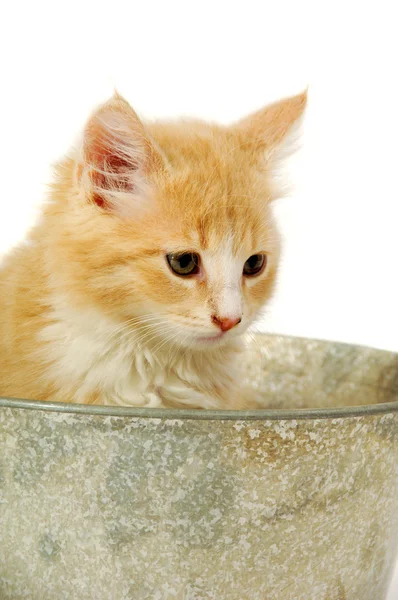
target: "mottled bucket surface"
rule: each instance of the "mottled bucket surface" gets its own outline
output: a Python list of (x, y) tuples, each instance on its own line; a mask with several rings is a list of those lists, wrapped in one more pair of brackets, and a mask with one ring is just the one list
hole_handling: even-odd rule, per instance
[[(254, 387), (263, 389), (267, 404), (278, 409), (246, 413), (217, 413), (178, 411), (129, 410), (106, 407), (43, 406), (14, 401), (0, 400), (0, 600), (201, 600), (382, 600), (386, 597), (398, 541), (398, 356), (391, 353), (337, 344), (259, 335), (248, 358), (248, 371)], [(321, 408), (319, 412), (305, 410), (285, 411), (296, 407)]]

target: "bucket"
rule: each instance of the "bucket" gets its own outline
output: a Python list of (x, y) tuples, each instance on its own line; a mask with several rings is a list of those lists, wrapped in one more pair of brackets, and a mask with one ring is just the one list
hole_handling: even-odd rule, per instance
[(245, 359), (247, 380), (264, 395), (265, 411), (208, 411), (129, 408), (50, 403), (0, 398), (0, 600), (385, 600), (391, 579), (398, 545), (398, 354), (343, 344), (276, 336), (257, 335)]

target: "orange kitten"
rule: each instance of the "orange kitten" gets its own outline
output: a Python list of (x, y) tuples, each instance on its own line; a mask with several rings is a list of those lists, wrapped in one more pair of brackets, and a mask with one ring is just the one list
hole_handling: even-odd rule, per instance
[(305, 107), (306, 93), (271, 105), (229, 128), (194, 121), (143, 124), (128, 103), (117, 94), (93, 114), (86, 126), (79, 149), (58, 165), (50, 202), (44, 207), (42, 217), (25, 243), (9, 254), (0, 270), (0, 396), (81, 403), (209, 408), (228, 408), (239, 405), (241, 334), (246, 331), (272, 293), (279, 258), (279, 239), (270, 210), (275, 193), (271, 175), (281, 147), (288, 140)]

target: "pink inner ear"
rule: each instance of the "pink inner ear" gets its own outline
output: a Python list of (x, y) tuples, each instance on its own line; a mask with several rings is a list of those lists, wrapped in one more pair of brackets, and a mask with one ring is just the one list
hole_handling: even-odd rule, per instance
[(92, 197), (93, 201), (99, 206), (105, 208), (108, 204), (106, 198), (106, 192), (111, 189), (115, 190), (134, 193), (134, 186), (132, 182), (131, 172), (137, 169), (138, 165), (133, 166), (130, 161), (119, 156), (110, 153), (106, 156), (98, 154), (98, 162), (94, 163), (98, 165), (98, 168), (92, 168), (90, 175), (94, 189)]
[(86, 146), (85, 155), (89, 168), (89, 175), (93, 186), (92, 195), (92, 201), (101, 208), (110, 208), (110, 204), (106, 193), (114, 191), (134, 193), (135, 189), (134, 182), (134, 173), (139, 170), (140, 164), (134, 155), (133, 140), (131, 140), (131, 146), (116, 133), (106, 129), (98, 122), (90, 126), (87, 135), (89, 140)]

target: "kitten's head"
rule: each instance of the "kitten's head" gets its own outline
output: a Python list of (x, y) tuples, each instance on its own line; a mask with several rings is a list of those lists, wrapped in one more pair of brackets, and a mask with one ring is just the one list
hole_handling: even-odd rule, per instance
[(271, 212), (271, 203), (275, 196), (272, 173), (281, 149), (289, 139), (305, 107), (306, 93), (267, 107), (233, 126), (225, 127), (194, 122), (159, 123), (144, 125), (127, 102), (117, 95), (95, 112), (85, 128), (81, 151), (64, 165), (56, 192), (59, 201), (53, 206), (55, 251), (61, 266), (63, 282), (75, 300), (95, 307), (121, 323), (130, 323), (142, 339), (152, 343), (172, 343), (199, 348), (216, 347), (247, 329), (272, 294), (279, 257), (279, 239)]

